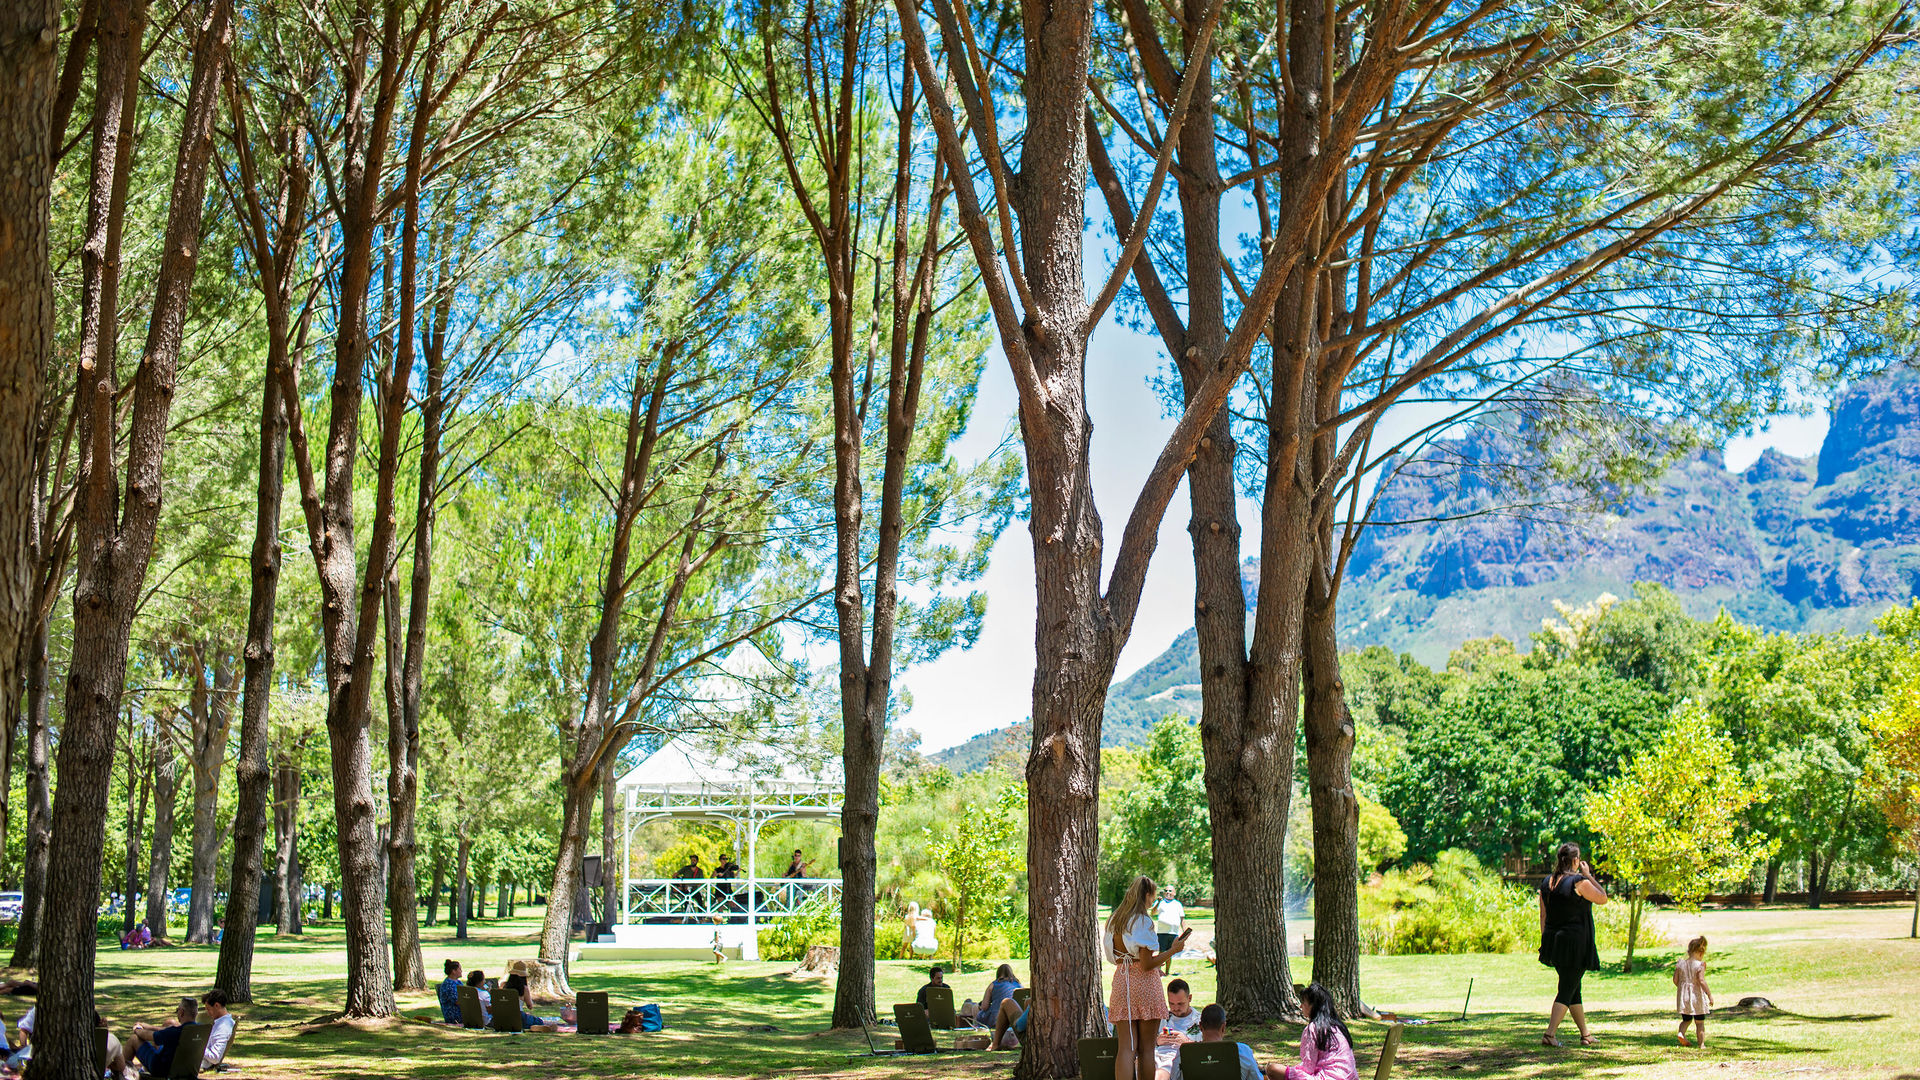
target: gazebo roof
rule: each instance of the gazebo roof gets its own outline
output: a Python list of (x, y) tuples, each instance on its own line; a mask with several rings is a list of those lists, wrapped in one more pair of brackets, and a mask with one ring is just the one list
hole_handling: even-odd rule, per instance
[(841, 766), (837, 759), (804, 761), (778, 747), (742, 740), (726, 743), (677, 737), (669, 740), (626, 772), (616, 783), (628, 809), (668, 816), (729, 816), (752, 811), (772, 811), (782, 816), (838, 816), (843, 786)]

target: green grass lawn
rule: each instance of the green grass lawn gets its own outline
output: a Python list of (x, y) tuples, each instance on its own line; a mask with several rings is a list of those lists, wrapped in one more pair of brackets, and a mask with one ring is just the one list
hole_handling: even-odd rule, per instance
[[(1920, 1078), (1920, 943), (1907, 939), (1907, 909), (1867, 908), (1813, 912), (1779, 910), (1662, 917), (1676, 941), (1701, 931), (1712, 938), (1709, 979), (1723, 1008), (1753, 993), (1771, 998), (1779, 1012), (1711, 1020), (1708, 1050), (1680, 1049), (1672, 1040), (1671, 946), (1656, 950), (1636, 975), (1620, 974), (1617, 956), (1585, 985), (1599, 1048), (1552, 1050), (1537, 1043), (1554, 977), (1527, 955), (1364, 958), (1363, 977), (1369, 1001), (1407, 1017), (1457, 1015), (1470, 978), (1476, 982), (1468, 1021), (1408, 1028), (1397, 1077), (1775, 1077)], [(610, 962), (575, 964), (575, 988), (609, 989), (615, 1005), (657, 1001), (668, 1022), (664, 1034), (590, 1039), (577, 1036), (467, 1032), (410, 1020), (362, 1026), (316, 1023), (339, 1007), (343, 958), (339, 929), (321, 926), (292, 942), (263, 937), (254, 973), (256, 1002), (238, 1009), (242, 1024), (230, 1058), (246, 1077), (388, 1077), (421, 1080), (461, 1077), (806, 1077), (913, 1078), (1011, 1075), (1014, 1054), (977, 1053), (906, 1061), (849, 1059), (867, 1048), (861, 1034), (823, 1031), (832, 1001), (830, 983), (785, 975), (789, 964)], [(142, 952), (102, 951), (99, 964), (100, 1007), (116, 1028), (164, 1017), (179, 994), (205, 989), (216, 963), (212, 947), (180, 947)], [(427, 928), (424, 953), (432, 976), (448, 956), (491, 974), (534, 952), (534, 919), (477, 924), (469, 941), (454, 941), (446, 928)], [(1234, 1030), (1266, 1060), (1295, 1058), (1296, 1027), (1269, 1025)], [(878, 996), (882, 1005), (909, 999), (923, 980), (919, 964), (882, 963)], [(415, 1018), (438, 1014), (431, 992), (402, 995), (403, 1012)], [(1376, 1052), (1385, 1027), (1356, 1024), (1364, 1066)], [(961, 997), (977, 996), (991, 975), (973, 971), (953, 980)], [(1187, 969), (1199, 1003), (1212, 999), (1211, 969)]]

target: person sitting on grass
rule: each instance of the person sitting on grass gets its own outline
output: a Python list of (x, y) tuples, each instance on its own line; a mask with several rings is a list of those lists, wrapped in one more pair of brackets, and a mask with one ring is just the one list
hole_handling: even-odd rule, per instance
[(486, 986), (484, 971), (476, 969), (467, 976), (466, 984), (476, 989), (481, 1009), (483, 1026), (491, 1023), (491, 995)]
[(528, 1031), (553, 1032), (558, 1028), (559, 1020), (544, 1019), (527, 1011), (525, 1005), (531, 1001), (531, 993), (525, 975), (516, 972), (508, 976), (502, 988), (518, 992), (521, 1004), (521, 1020), (523, 1028)]
[(35, 1007), (29, 1006), (16, 1025), (20, 1033), (21, 1041), (18, 1047), (10, 1047), (4, 1066), (7, 1070), (16, 1071), (23, 1069), (33, 1055), (32, 1036), (35, 1019)]
[[(1018, 1000), (1010, 996), (1002, 1001), (998, 1009), (992, 1016), (994, 1031), (990, 1050), (1017, 1049), (1019, 1045), (1019, 1037), (1026, 1033), (1031, 1008), (1021, 1006)], [(980, 1022), (984, 1025), (987, 1021), (984, 1015)]]
[(929, 1008), (929, 990), (938, 987), (945, 987), (943, 968), (937, 965), (929, 968), (929, 981), (916, 993), (916, 1002), (924, 1009)]
[(436, 994), (444, 1022), (458, 1026), (463, 1024), (463, 1019), (459, 1005), (458, 989), (462, 975), (462, 966), (457, 960), (446, 959), (443, 968), (446, 978), (436, 986)]
[(166, 1076), (171, 1070), (174, 1057), (185, 1026), (194, 1023), (196, 1014), (191, 999), (184, 999), (177, 1005), (173, 1023), (158, 1028), (138, 1023), (134, 1025), (132, 1043), (134, 1057), (145, 1071), (156, 1076)]
[(1015, 991), (1022, 988), (1010, 964), (998, 965), (994, 979), (983, 992), (982, 1001), (969, 1017), (983, 1027), (991, 1023), (998, 1012), (1003, 1001), (1011, 999)]
[(1169, 1080), (1180, 1046), (1195, 1040), (1195, 1031), (1200, 1019), (1200, 1012), (1193, 1009), (1191, 988), (1185, 979), (1175, 978), (1167, 984), (1169, 1015), (1162, 1022), (1155, 1048), (1156, 1068), (1156, 1080)]
[[(1216, 1003), (1207, 1005), (1200, 1013), (1201, 1043), (1219, 1043), (1225, 1041), (1226, 1015), (1223, 1007)], [(1238, 1043), (1239, 1059), (1239, 1080), (1279, 1080), (1280, 1073), (1270, 1070), (1263, 1073), (1250, 1047)], [(1172, 1080), (1181, 1080), (1182, 1076), (1179, 1057), (1176, 1053), (1171, 1072)]]
[(1276, 1080), (1357, 1080), (1357, 1065), (1350, 1035), (1328, 991), (1316, 981), (1307, 987), (1301, 997), (1302, 1007), (1309, 1021), (1301, 1036), (1301, 1061), (1299, 1065), (1286, 1067), (1283, 1072), (1278, 1066), (1269, 1066), (1268, 1075)]

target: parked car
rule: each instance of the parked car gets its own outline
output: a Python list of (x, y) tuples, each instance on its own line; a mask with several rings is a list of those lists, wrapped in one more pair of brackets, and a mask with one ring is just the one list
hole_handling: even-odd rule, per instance
[(17, 922), (21, 917), (24, 905), (24, 898), (22, 893), (17, 891), (0, 892), (0, 922)]

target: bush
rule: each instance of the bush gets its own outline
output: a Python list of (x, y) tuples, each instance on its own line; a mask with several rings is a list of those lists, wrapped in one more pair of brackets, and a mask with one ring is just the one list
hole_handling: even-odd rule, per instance
[(906, 944), (905, 931), (902, 920), (880, 920), (875, 927), (875, 952), (878, 959), (886, 960), (903, 958), (906, 954)]
[[(1624, 952), (1626, 948), (1630, 918), (1630, 905), (1617, 901), (1594, 910), (1597, 944), (1600, 949)], [(1670, 929), (1653, 917), (1656, 910), (1650, 902), (1643, 907), (1636, 949), (1656, 949), (1674, 945)]]
[(1507, 952), (1538, 947), (1538, 913), (1536, 897), (1526, 888), (1507, 884), (1468, 852), (1452, 849), (1440, 852), (1434, 863), (1389, 871), (1377, 882), (1364, 887), (1360, 897), (1362, 950), (1377, 954), (1445, 954)]
[(837, 946), (839, 939), (839, 908), (821, 895), (809, 901), (795, 914), (776, 918), (758, 932), (758, 945), (762, 960), (801, 960), (810, 946), (817, 945)]

